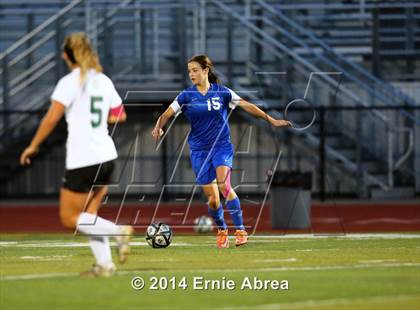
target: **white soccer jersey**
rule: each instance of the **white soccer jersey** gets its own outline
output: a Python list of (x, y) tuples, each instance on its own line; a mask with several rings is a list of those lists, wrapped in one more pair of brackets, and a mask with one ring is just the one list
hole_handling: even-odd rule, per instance
[(80, 79), (80, 69), (77, 68), (67, 75), (60, 79), (51, 97), (52, 100), (56, 100), (64, 105), (66, 109), (65, 116), (68, 128), (68, 135), (66, 147), (67, 151), (66, 160), (66, 169), (73, 169), (85, 167), (105, 162), (117, 158), (117, 154), (115, 146), (108, 132), (108, 125), (107, 121), (110, 109), (117, 107), (123, 103), (115, 88), (111, 80), (104, 74), (91, 70), (87, 73), (85, 83), (81, 86)]

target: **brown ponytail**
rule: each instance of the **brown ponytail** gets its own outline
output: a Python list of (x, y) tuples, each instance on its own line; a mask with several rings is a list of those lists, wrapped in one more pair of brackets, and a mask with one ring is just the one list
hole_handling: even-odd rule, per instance
[(210, 83), (222, 84), (220, 80), (217, 76), (214, 71), (215, 71), (213, 64), (209, 57), (206, 55), (197, 55), (189, 59), (188, 63), (192, 62), (196, 62), (200, 64), (200, 65), (203, 70), (207, 68), (209, 69), (208, 78)]

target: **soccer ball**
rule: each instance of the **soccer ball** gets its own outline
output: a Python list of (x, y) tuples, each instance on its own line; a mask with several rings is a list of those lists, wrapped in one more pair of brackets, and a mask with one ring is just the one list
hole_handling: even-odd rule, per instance
[(207, 233), (212, 231), (213, 229), (213, 222), (211, 218), (207, 216), (200, 216), (194, 220), (194, 231), (200, 233)]
[(171, 228), (167, 225), (163, 223), (159, 222), (155, 222), (148, 226), (148, 227), (146, 231), (146, 240), (151, 247), (156, 248), (163, 248), (168, 247), (171, 243), (173, 234)]

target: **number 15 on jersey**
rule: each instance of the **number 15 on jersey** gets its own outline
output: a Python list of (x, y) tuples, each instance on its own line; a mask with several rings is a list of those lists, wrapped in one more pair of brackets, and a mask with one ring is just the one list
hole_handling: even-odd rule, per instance
[(212, 110), (213, 107), (213, 110), (219, 110), (221, 106), (220, 101), (219, 102), (220, 98), (218, 97), (213, 97), (215, 98), (207, 99), (208, 112)]

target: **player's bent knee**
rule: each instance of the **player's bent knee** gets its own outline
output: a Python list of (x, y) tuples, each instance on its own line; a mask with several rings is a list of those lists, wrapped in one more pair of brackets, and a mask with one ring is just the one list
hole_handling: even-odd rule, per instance
[(64, 214), (60, 214), (60, 217), (62, 225), (67, 228), (72, 228), (72, 229), (76, 227), (77, 223), (77, 218), (73, 217), (75, 216), (71, 216)]
[(219, 207), (220, 203), (220, 199), (216, 198), (218, 197), (210, 196), (208, 200), (208, 203), (209, 207), (215, 210)]

